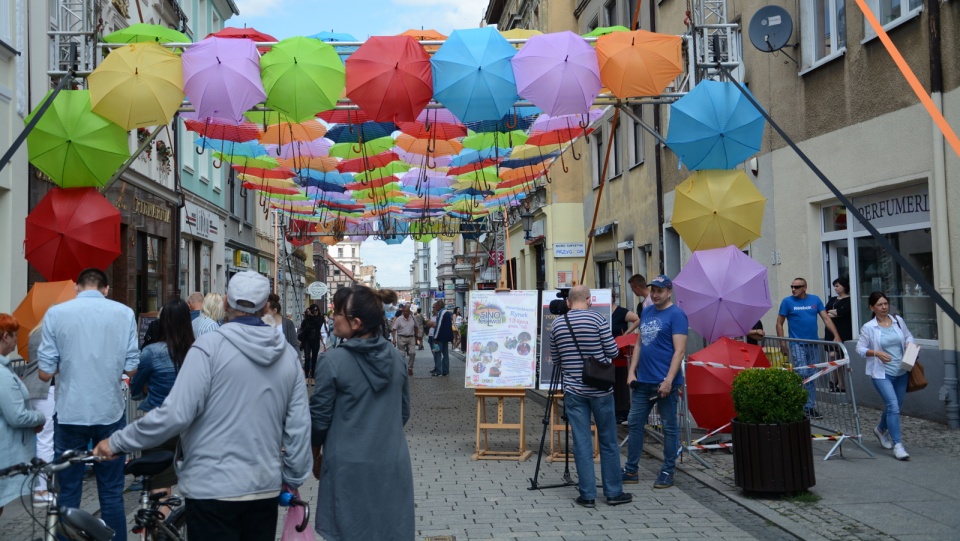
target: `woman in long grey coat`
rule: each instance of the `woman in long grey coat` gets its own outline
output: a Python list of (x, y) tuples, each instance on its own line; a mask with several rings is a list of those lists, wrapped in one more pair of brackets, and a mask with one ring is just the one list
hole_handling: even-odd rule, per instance
[[(0, 314), (0, 468), (29, 461), (35, 456), (36, 440), (36, 429), (43, 426), (45, 418), (42, 413), (31, 409), (29, 405), (29, 394), (24, 384), (12, 371), (7, 355), (16, 349), (19, 324), (15, 318), (8, 314)], [(31, 491), (31, 484), (26, 482), (23, 475), (0, 479), (0, 515), (6, 504)]]
[(384, 315), (383, 304), (377, 293), (364, 285), (338, 289), (334, 299), (334, 334), (344, 340), (338, 348), (329, 350), (320, 360), (316, 369), (315, 388), (311, 401), (312, 435), (315, 457), (315, 472), (322, 459), (316, 517), (316, 531), (328, 541), (374, 540), (383, 541), (412, 541), (415, 537), (414, 498), (412, 471), (409, 452), (403, 428), (409, 417), (410, 407), (407, 366), (399, 351), (383, 338), (381, 330)]

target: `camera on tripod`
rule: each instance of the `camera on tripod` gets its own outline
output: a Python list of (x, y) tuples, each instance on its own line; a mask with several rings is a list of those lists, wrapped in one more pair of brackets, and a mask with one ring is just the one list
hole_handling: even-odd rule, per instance
[(569, 295), (570, 288), (559, 288), (557, 295), (558, 298), (553, 300), (549, 303), (549, 310), (551, 314), (560, 316), (566, 314), (570, 309), (567, 302)]

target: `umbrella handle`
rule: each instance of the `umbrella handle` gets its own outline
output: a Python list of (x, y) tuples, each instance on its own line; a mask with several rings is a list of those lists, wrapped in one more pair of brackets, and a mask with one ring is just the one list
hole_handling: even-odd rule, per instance
[(212, 165), (215, 169), (220, 169), (222, 165), (222, 159), (216, 160), (218, 159), (215, 159), (211, 161)]
[(588, 117), (589, 119), (589, 114), (584, 114), (578, 124), (582, 129), (587, 130), (585, 129), (589, 126)]
[(568, 173), (570, 169), (566, 166), (565, 161), (563, 157), (563, 153), (561, 153), (560, 157), (561, 161), (561, 165), (564, 173)]
[(195, 146), (195, 150), (198, 156), (199, 155), (203, 155), (205, 148), (202, 146)]
[[(436, 170), (437, 164), (434, 157), (430, 155), (427, 155), (426, 160), (426, 164), (428, 169)], [(433, 159), (432, 163), (431, 159)]]
[(504, 125), (509, 129), (507, 130), (512, 130), (516, 128), (518, 124), (518, 117), (516, 113), (516, 108), (514, 108), (513, 117), (513, 122), (507, 121)]

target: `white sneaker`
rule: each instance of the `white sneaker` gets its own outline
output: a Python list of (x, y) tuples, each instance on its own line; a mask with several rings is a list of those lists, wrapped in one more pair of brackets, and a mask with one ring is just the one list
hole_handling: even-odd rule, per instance
[(905, 449), (902, 443), (897, 443), (893, 448), (896, 459), (901, 460), (909, 460), (910, 456)]
[(893, 449), (894, 445), (888, 431), (881, 432), (878, 427), (874, 427), (874, 433), (877, 437), (881, 445), (884, 449)]

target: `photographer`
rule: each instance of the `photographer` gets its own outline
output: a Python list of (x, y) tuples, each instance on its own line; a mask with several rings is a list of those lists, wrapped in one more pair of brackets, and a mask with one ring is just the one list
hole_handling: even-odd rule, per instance
[(571, 288), (567, 302), (571, 311), (555, 320), (550, 332), (551, 359), (561, 364), (565, 408), (574, 439), (573, 450), (577, 471), (580, 496), (574, 501), (580, 506), (594, 508), (597, 494), (590, 425), (592, 413), (597, 429), (600, 451), (603, 492), (609, 506), (632, 502), (632, 494), (623, 493), (612, 389), (603, 390), (584, 384), (582, 376), (584, 359), (578, 351), (577, 343), (584, 356), (600, 359), (613, 359), (618, 352), (607, 321), (603, 316), (590, 310), (590, 289), (582, 285)]

